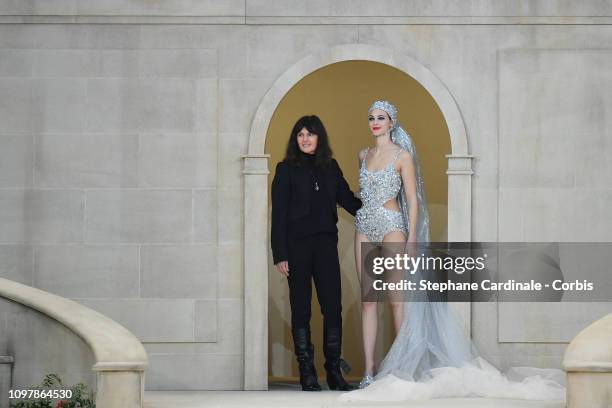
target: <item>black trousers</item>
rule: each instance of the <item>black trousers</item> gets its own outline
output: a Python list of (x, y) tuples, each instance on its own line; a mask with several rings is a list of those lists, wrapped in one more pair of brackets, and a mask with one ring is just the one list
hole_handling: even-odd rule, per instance
[(292, 319), (292, 329), (308, 328), (311, 317), (312, 280), (317, 290), (317, 295), (324, 321), (324, 329), (342, 328), (341, 283), (340, 270), (337, 246), (338, 238), (336, 233), (322, 233), (298, 239), (289, 239), (288, 250), (289, 275), (288, 279)]

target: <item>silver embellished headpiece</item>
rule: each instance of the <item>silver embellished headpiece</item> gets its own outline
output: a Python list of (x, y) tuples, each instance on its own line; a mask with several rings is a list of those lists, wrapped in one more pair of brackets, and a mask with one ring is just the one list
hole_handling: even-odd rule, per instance
[(368, 113), (375, 109), (379, 109), (385, 111), (389, 116), (393, 124), (394, 129), (397, 125), (397, 116), (398, 112), (396, 107), (391, 102), (383, 100), (376, 100), (370, 107)]

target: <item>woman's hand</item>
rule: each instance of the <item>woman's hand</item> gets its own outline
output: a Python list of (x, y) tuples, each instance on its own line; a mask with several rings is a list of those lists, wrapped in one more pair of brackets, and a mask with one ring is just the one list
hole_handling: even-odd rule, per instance
[(416, 241), (414, 240), (409, 239), (406, 243), (405, 249), (405, 253), (410, 257), (412, 258), (416, 258), (417, 256), (417, 248)]
[(275, 265), (279, 273), (284, 276), (287, 277), (289, 276), (289, 272), (288, 261), (281, 261)]

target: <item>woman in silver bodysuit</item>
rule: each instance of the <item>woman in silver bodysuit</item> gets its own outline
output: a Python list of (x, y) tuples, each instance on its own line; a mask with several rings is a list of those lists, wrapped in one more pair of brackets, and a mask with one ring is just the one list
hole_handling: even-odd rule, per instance
[[(374, 147), (362, 150), (359, 154), (360, 170), (360, 188), (363, 205), (356, 215), (355, 255), (358, 274), (361, 278), (362, 262), (361, 257), (362, 243), (371, 242), (377, 245), (384, 243), (416, 243), (418, 228), (410, 228), (411, 224), (416, 226), (419, 222), (419, 212), (417, 172), (418, 168), (410, 151), (402, 147), (396, 136), (400, 130), (405, 133), (397, 124), (397, 108), (387, 101), (376, 101), (370, 106), (368, 120), (370, 129), (375, 139)], [(371, 382), (375, 372), (374, 352), (377, 334), (378, 313), (376, 301), (362, 301), (362, 328), (365, 363), (365, 372), (360, 387), (365, 387)], [(404, 305), (402, 299), (390, 298), (396, 334), (402, 325)]]
[[(376, 375), (374, 364), (374, 353), (377, 325), (376, 302), (363, 302), (362, 313), (365, 362), (365, 375), (359, 389), (339, 396), (340, 401), (368, 400), (373, 401), (395, 401), (452, 397), (481, 397), (562, 400), (565, 394), (564, 377), (562, 370), (526, 368), (513, 368), (511, 379), (481, 357), (469, 336), (445, 302), (419, 291), (398, 299), (390, 299), (394, 316), (396, 336)], [(429, 219), (421, 169), (413, 141), (397, 121), (397, 108), (387, 101), (377, 101), (369, 108), (369, 125), (375, 140), (375, 146), (360, 153), (360, 183), (363, 205), (356, 215), (355, 251), (358, 271), (362, 280), (367, 277), (362, 273), (361, 244), (369, 241), (382, 246), (383, 252), (388, 245), (380, 245), (389, 242), (407, 243), (400, 251), (416, 257), (416, 243), (429, 243)], [(421, 270), (415, 270), (414, 280), (424, 277)]]

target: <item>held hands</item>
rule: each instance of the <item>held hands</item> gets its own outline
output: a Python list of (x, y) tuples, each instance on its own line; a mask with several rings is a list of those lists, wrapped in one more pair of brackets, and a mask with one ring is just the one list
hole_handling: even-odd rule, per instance
[(275, 265), (278, 272), (282, 275), (286, 277), (290, 276), (289, 275), (289, 270), (288, 261), (283, 261), (279, 262)]

